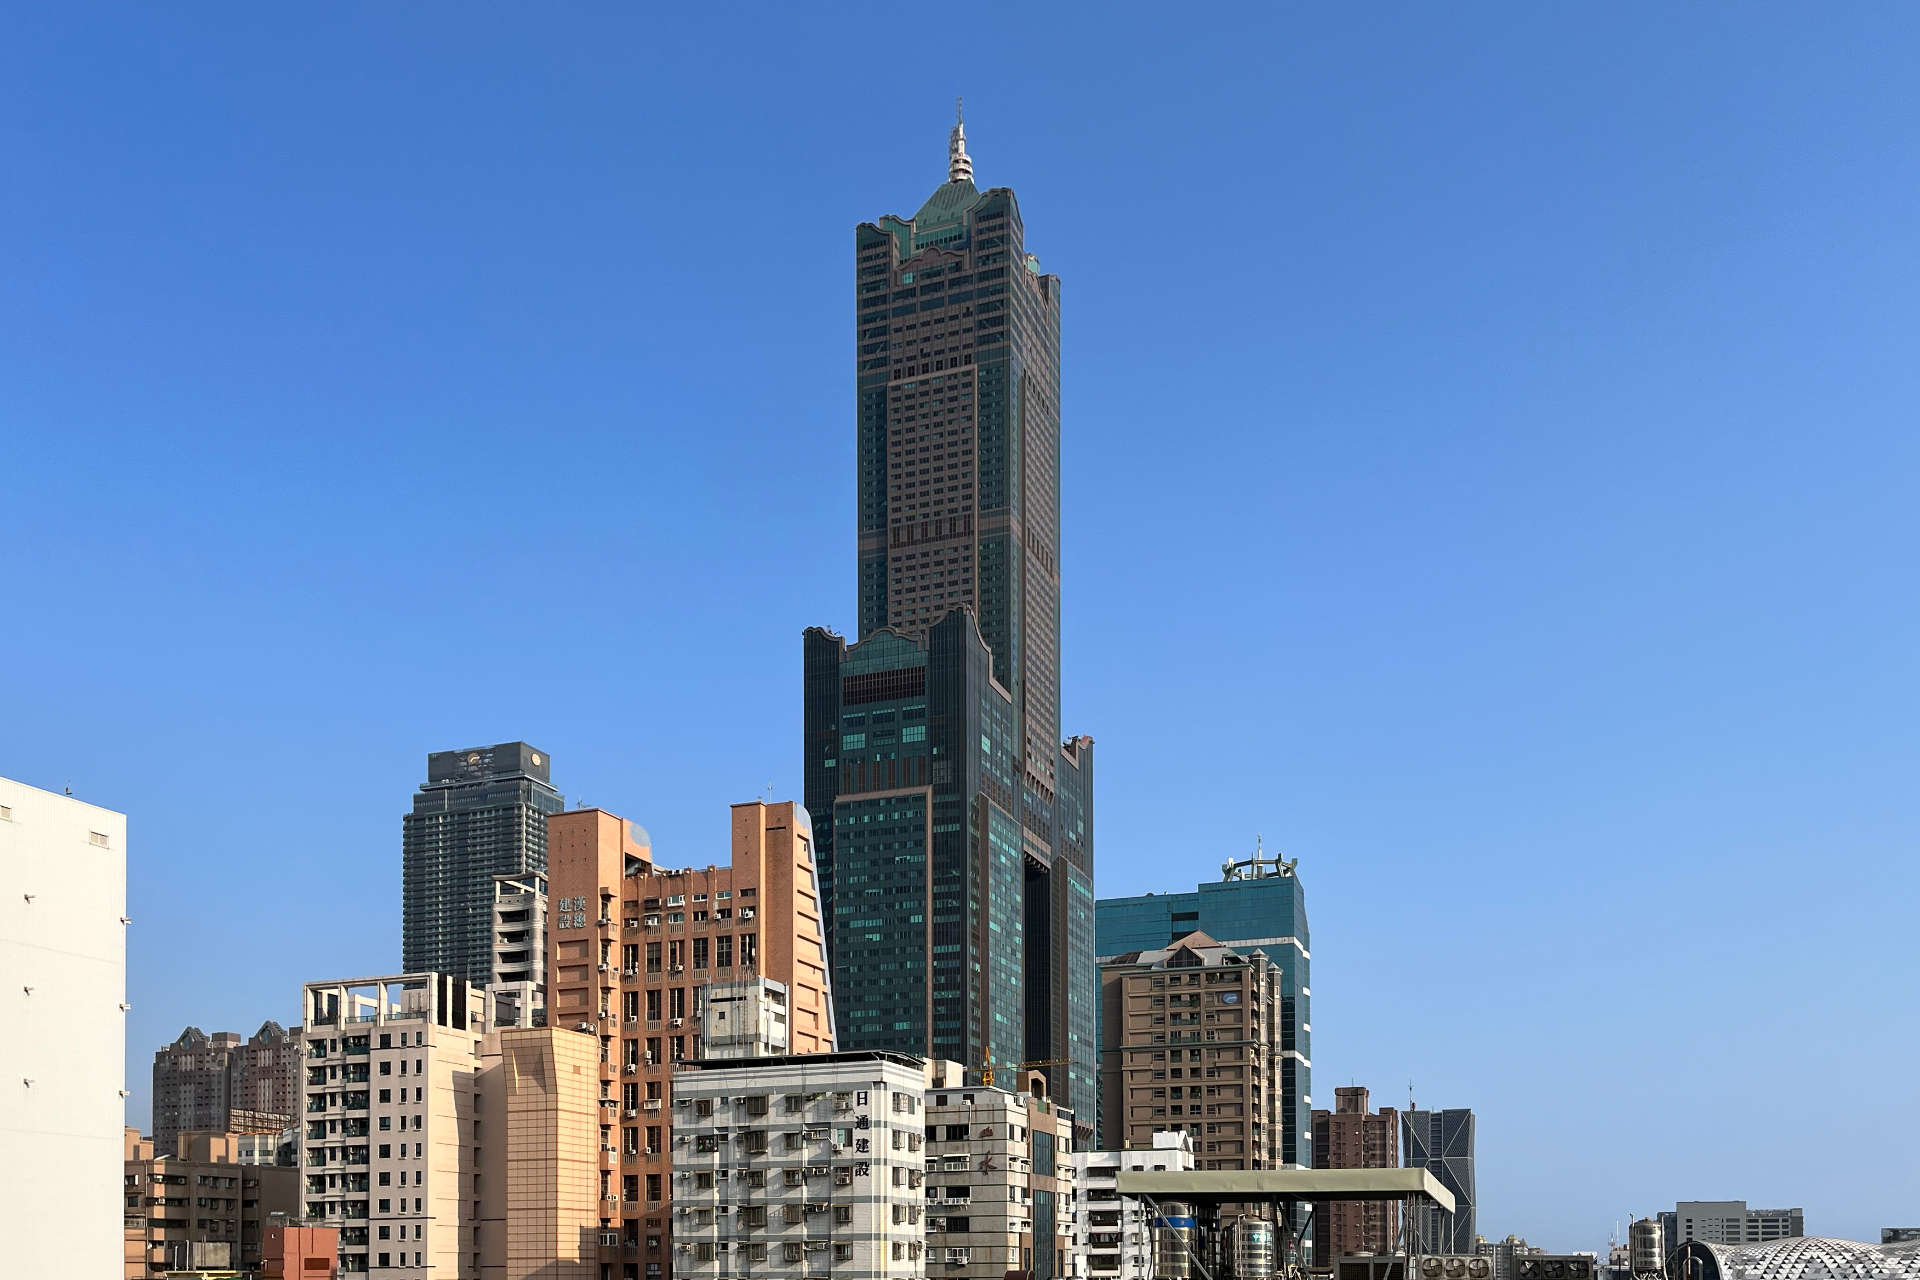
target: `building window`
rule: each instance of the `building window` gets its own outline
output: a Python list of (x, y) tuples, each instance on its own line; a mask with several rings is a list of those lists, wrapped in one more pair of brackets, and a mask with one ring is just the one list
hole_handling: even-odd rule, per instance
[(94, 846), (104, 848), (110, 847), (109, 837), (104, 833), (96, 832), (90, 832), (89, 837), (89, 843)]
[(709, 939), (702, 937), (692, 939), (692, 968), (696, 970), (704, 970), (708, 968), (709, 950)]

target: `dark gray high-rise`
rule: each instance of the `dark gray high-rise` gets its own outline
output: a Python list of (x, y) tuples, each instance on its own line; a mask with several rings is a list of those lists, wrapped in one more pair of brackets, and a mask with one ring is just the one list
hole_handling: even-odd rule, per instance
[(1429, 1111), (1409, 1109), (1401, 1113), (1404, 1168), (1425, 1167), (1455, 1197), (1456, 1207), (1451, 1216), (1430, 1205), (1409, 1207), (1409, 1222), (1417, 1234), (1416, 1249), (1424, 1253), (1473, 1254), (1475, 1233), (1474, 1116), (1469, 1108)]
[(805, 799), (815, 829), (840, 1048), (890, 1050), (957, 1060), (976, 1071), (1043, 1062), (1054, 1099), (1072, 1108), (1083, 1128), (1094, 1123), (1096, 1075), (1091, 738), (1060, 738), (1060, 284), (1027, 249), (1019, 205), (1009, 187), (978, 188), (960, 125), (949, 136), (947, 177), (911, 217), (886, 216), (855, 229), (858, 643), (819, 627), (805, 633)]
[(403, 822), (403, 967), (407, 973), (436, 972), (484, 985), (491, 981), (493, 876), (546, 871), (546, 817), (563, 809), (563, 797), (550, 783), (550, 758), (522, 741), (429, 754), (427, 776)]

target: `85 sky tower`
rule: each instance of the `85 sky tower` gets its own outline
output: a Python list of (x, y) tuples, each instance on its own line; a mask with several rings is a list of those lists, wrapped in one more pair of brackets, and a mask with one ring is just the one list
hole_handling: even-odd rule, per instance
[(805, 790), (816, 833), (842, 1048), (891, 1048), (1000, 1069), (1046, 1060), (1053, 1094), (1092, 1123), (1095, 1087), (1091, 739), (1060, 740), (1060, 284), (1026, 251), (1019, 207), (1010, 188), (977, 189), (961, 125), (950, 134), (947, 179), (911, 218), (885, 217), (856, 229), (858, 644), (816, 627), (806, 634)]

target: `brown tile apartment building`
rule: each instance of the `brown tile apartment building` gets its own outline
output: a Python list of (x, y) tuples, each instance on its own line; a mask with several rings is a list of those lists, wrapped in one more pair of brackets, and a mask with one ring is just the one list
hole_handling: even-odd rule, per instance
[(179, 1134), (172, 1154), (157, 1154), (154, 1142), (130, 1127), (124, 1136), (124, 1280), (140, 1280), (178, 1270), (258, 1268), (270, 1213), (297, 1214), (299, 1170), (289, 1167), (237, 1164), (237, 1134), (189, 1131)]
[(249, 1132), (277, 1131), (290, 1125), (299, 1106), (300, 1047), (280, 1023), (268, 1020), (246, 1040), (232, 1031), (209, 1034), (189, 1025), (173, 1043), (156, 1051), (152, 1071), (153, 1138), (158, 1150), (173, 1152), (177, 1135), (190, 1130)]
[(1260, 1169), (1281, 1167), (1281, 974), (1261, 950), (1243, 953), (1197, 931), (1162, 949), (1121, 954), (1101, 966), (1101, 1045), (1100, 1094), (1103, 1133), (1116, 1148), (1150, 1148), (1156, 1131), (1182, 1128), (1190, 1134), (1197, 1169)]
[[(1316, 1109), (1312, 1112), (1314, 1167), (1328, 1169), (1379, 1169), (1400, 1167), (1398, 1111), (1387, 1106), (1369, 1114), (1369, 1089), (1357, 1086), (1336, 1088), (1334, 1110)], [(1399, 1234), (1399, 1205), (1394, 1202), (1333, 1202), (1321, 1205), (1314, 1218), (1314, 1260), (1323, 1267), (1340, 1255), (1368, 1251), (1383, 1255), (1396, 1252)]]
[(674, 1062), (704, 1057), (697, 1028), (705, 985), (757, 975), (786, 984), (791, 1053), (831, 1051), (833, 1031), (811, 828), (806, 810), (796, 803), (732, 805), (730, 864), (672, 870), (656, 867), (645, 829), (598, 808), (565, 812), (548, 818), (548, 1021), (554, 1027), (588, 1031), (598, 1038), (600, 1262), (611, 1264), (610, 1280), (660, 1280), (671, 1273), (671, 1073)]

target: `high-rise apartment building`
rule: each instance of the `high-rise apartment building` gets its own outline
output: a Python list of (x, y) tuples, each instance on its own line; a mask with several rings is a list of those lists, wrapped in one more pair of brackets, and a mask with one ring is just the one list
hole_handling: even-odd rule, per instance
[(314, 1225), (339, 1227), (339, 1269), (344, 1276), (374, 1271), (391, 1280), (478, 1276), (481, 1263), (478, 1202), (482, 1132), (476, 1126), (483, 1041), (488, 1031), (485, 994), (462, 979), (431, 973), (308, 983), (303, 988), (305, 1065), (299, 1166), (304, 1217)]
[(1169, 946), (1112, 957), (1101, 967), (1101, 1131), (1114, 1148), (1151, 1147), (1156, 1132), (1184, 1129), (1190, 1137), (1199, 1169), (1274, 1169), (1284, 1167), (1280, 1029), (1281, 972), (1259, 949), (1244, 953), (1195, 932)]
[(789, 1047), (799, 1055), (833, 1048), (833, 1022), (811, 827), (801, 805), (753, 802), (732, 806), (730, 862), (672, 870), (655, 864), (649, 836), (640, 826), (600, 809), (565, 811), (549, 820), (548, 1022), (592, 1035), (600, 1046), (597, 1081), (603, 1106), (598, 1143), (602, 1253), (609, 1280), (658, 1280), (678, 1268), (671, 1248), (683, 1222), (674, 1214), (672, 1182), (674, 1063), (706, 1058), (707, 1001), (718, 993), (731, 999), (754, 987), (749, 980), (764, 977), (779, 985)]
[(253, 1270), (262, 1266), (267, 1229), (272, 1215), (297, 1216), (300, 1173), (294, 1168), (240, 1163), (239, 1134), (197, 1131), (180, 1133), (171, 1149), (158, 1148), (155, 1141), (128, 1127), (123, 1136), (125, 1263), (123, 1280), (137, 1280), (196, 1270)]
[(5, 1160), (0, 1162), (0, 1202), (13, 1229), (7, 1233), (5, 1271), (22, 1276), (111, 1276), (124, 1263), (115, 1189), (121, 1185), (124, 1130), (126, 816), (0, 777), (0, 862), (9, 872), (8, 892), (0, 896), (0, 1066), (0, 1133), (5, 1134)]
[[(1221, 880), (1199, 884), (1195, 891), (1100, 899), (1096, 906), (1096, 948), (1102, 961), (1122, 953), (1162, 949), (1196, 931), (1243, 954), (1260, 950), (1278, 970), (1280, 1007), (1278, 1022), (1280, 1117), (1278, 1160), (1283, 1167), (1312, 1167), (1311, 1085), (1310, 942), (1304, 891), (1297, 873), (1297, 862), (1266, 856), (1258, 847), (1251, 857), (1224, 863)], [(1123, 1146), (1117, 1134), (1102, 1132), (1101, 1146)], [(1203, 1164), (1207, 1157), (1203, 1137), (1195, 1137), (1196, 1154)]]
[(230, 1032), (206, 1033), (196, 1026), (187, 1026), (176, 1040), (156, 1052), (152, 1069), (152, 1137), (158, 1151), (171, 1152), (178, 1135), (189, 1130), (257, 1134), (281, 1131), (290, 1125), (298, 1109), (301, 1047), (279, 1022), (268, 1020), (249, 1038)]
[(1805, 1235), (1804, 1213), (1801, 1208), (1749, 1209), (1746, 1201), (1722, 1201), (1718, 1202), (1679, 1202), (1673, 1212), (1658, 1215), (1665, 1230), (1666, 1247), (1670, 1252), (1691, 1239), (1714, 1244), (1739, 1245), (1755, 1244)]
[[(1388, 1106), (1369, 1113), (1369, 1089), (1358, 1086), (1335, 1088), (1335, 1109), (1312, 1111), (1314, 1168), (1325, 1169), (1392, 1169), (1400, 1167), (1398, 1111)], [(1400, 1250), (1399, 1205), (1392, 1201), (1335, 1201), (1320, 1205), (1314, 1216), (1314, 1258), (1323, 1264), (1338, 1256), (1368, 1251), (1379, 1255)]]
[(978, 1071), (1045, 1061), (1055, 1097), (1090, 1122), (1094, 1106), (1092, 739), (1060, 739), (1060, 283), (1027, 252), (1018, 204), (1010, 188), (977, 189), (959, 125), (950, 137), (948, 178), (910, 219), (890, 215), (856, 229), (859, 644), (819, 627), (805, 632), (805, 798), (816, 828), (830, 952), (839, 987), (839, 1045), (957, 1060)]
[(403, 817), (403, 967), (410, 973), (440, 973), (483, 987), (492, 979), (492, 912), (496, 875), (522, 876), (546, 870), (546, 817), (565, 807), (560, 793), (550, 784), (550, 758), (522, 741), (429, 754), (426, 780), (414, 797), (412, 811)]
[(1451, 1215), (1430, 1204), (1412, 1204), (1407, 1210), (1417, 1252), (1472, 1254), (1475, 1236), (1474, 1114), (1467, 1108), (1436, 1110), (1409, 1109), (1401, 1113), (1401, 1140), (1403, 1168), (1425, 1168), (1455, 1197), (1455, 1208)]

